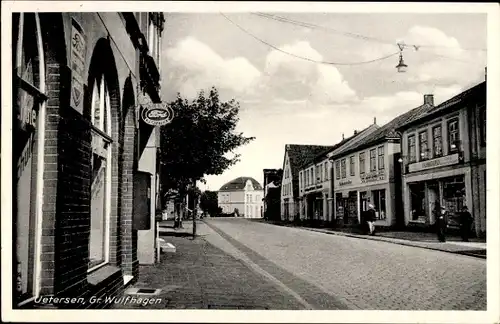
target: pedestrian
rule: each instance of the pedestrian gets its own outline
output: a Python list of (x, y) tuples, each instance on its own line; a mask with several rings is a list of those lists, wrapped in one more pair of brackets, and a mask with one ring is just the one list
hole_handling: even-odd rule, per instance
[(368, 206), (369, 207), (365, 214), (366, 220), (368, 224), (369, 230), (369, 235), (373, 236), (375, 233), (375, 226), (376, 214), (374, 205), (370, 203)]
[(448, 217), (447, 212), (445, 207), (440, 205), (437, 201), (434, 212), (435, 210), (436, 224), (435, 222), (437, 233), (438, 239), (441, 243), (446, 241), (446, 228), (448, 224)]
[(461, 235), (463, 241), (468, 242), (469, 240), (469, 236), (470, 230), (473, 220), (473, 218), (471, 214), (468, 210), (468, 206), (463, 206), (461, 211), (458, 216), (459, 216), (460, 231)]

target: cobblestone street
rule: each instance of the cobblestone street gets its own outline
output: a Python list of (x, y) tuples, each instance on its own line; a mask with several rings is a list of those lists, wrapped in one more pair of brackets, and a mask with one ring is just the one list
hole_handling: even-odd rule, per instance
[[(486, 261), (478, 258), (384, 242), (364, 240), (350, 237), (338, 236), (238, 219), (210, 219), (198, 224), (199, 237), (193, 240), (188, 235), (164, 236), (165, 240), (176, 246), (176, 253), (162, 254), (162, 263), (152, 266), (141, 266), (139, 280), (133, 287), (161, 289), (161, 302), (147, 307), (152, 308), (183, 309), (330, 309), (403, 310), (484, 310), (486, 306)], [(139, 304), (113, 304), (114, 308), (145, 308)]]
[[(293, 228), (288, 228), (261, 223), (242, 220), (212, 220), (206, 222), (214, 227), (219, 233), (266, 270), (275, 274), (277, 279), (288, 284), (292, 290), (299, 289), (290, 277), (299, 278), (316, 287), (317, 291), (322, 291), (341, 300), (352, 309), (383, 310), (456, 310), (467, 309), (482, 310), (486, 309), (486, 261), (478, 258), (378, 241), (331, 235)], [(322, 308), (310, 296), (300, 294), (315, 307)]]

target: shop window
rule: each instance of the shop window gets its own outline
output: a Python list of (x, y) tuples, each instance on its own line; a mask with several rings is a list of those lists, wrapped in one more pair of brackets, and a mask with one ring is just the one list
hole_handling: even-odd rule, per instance
[(385, 147), (381, 146), (379, 147), (378, 148), (378, 168), (379, 170), (383, 170), (385, 166), (384, 163), (384, 148)]
[(409, 162), (411, 163), (416, 162), (416, 148), (415, 135), (412, 135), (408, 136), (408, 152)]
[(428, 154), (429, 150), (428, 145), (428, 135), (427, 130), (419, 133), (419, 146), (420, 156), (420, 160), (426, 160), (429, 158)]
[(385, 220), (386, 218), (386, 199), (385, 190), (375, 190), (373, 191), (372, 192), (373, 198), (373, 202), (376, 212), (377, 219), (381, 220)]
[(39, 227), (41, 220), (41, 213), (43, 198), (43, 154), (37, 154), (43, 152), (44, 128), (45, 79), (43, 49), (39, 17), (37, 13), (15, 13), (13, 17), (13, 64), (15, 68), (13, 75), (14, 97), (13, 162), (18, 167), (13, 179), (16, 188), (14, 206), (14, 216), (15, 236), (13, 241), (15, 248), (15, 262), (12, 267), (16, 277), (14, 305), (20, 305), (38, 296), (39, 286), (37, 275), (40, 271), (40, 234)]
[(425, 203), (425, 187), (423, 182), (419, 183), (409, 185), (410, 195), (410, 219), (414, 221), (425, 220), (426, 216)]
[(341, 174), (343, 179), (346, 178), (346, 159), (342, 159), (341, 162)]
[(339, 180), (340, 178), (340, 161), (336, 161), (335, 166), (336, 179)]
[(459, 119), (457, 118), (453, 118), (448, 121), (448, 138), (449, 152), (452, 153), (457, 152), (458, 150), (460, 136), (459, 129)]
[(479, 119), (480, 138), (480, 142), (481, 146), (486, 146), (486, 108), (487, 107), (483, 106), (479, 108), (479, 114), (480, 120)]
[(91, 224), (89, 244), (89, 271), (108, 262), (109, 256), (109, 231), (110, 213), (111, 185), (111, 111), (109, 91), (103, 74), (93, 80), (92, 102), (91, 109), (92, 133), (92, 156), (91, 195)]
[(365, 172), (365, 153), (363, 152), (361, 153), (359, 153), (359, 166), (360, 170), (359, 172), (360, 174), (364, 174)]
[(376, 161), (376, 151), (377, 150), (374, 149), (370, 150), (370, 171), (372, 172), (377, 170)]
[[(447, 209), (450, 214), (454, 214), (461, 210), (464, 205), (466, 201), (466, 193), (465, 189), (464, 176), (460, 176), (456, 177), (447, 178), (442, 180), (443, 186), (443, 201), (444, 205)], [(468, 206), (470, 211), (472, 206)]]
[(350, 159), (350, 175), (353, 176), (355, 175), (355, 161), (354, 156), (351, 156)]
[(433, 137), (433, 156), (434, 158), (441, 157), (443, 153), (442, 146), (442, 128), (440, 125), (438, 126), (433, 127), (432, 131)]

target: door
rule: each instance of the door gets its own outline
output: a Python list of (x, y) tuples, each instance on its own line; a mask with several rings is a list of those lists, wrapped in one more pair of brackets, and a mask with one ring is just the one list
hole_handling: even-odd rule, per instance
[(151, 174), (147, 172), (141, 172), (139, 171), (135, 173), (134, 180), (133, 214), (133, 230), (149, 230), (151, 227)]

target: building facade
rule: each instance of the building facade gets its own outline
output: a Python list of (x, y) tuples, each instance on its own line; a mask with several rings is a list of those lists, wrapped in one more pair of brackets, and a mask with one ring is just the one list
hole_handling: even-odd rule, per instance
[(332, 159), (334, 167), (333, 172), (335, 216), (339, 224), (358, 224), (362, 212), (368, 210), (368, 204), (372, 203), (375, 207), (376, 213), (376, 225), (387, 226), (395, 225), (396, 219), (396, 200), (401, 198), (396, 193), (396, 177), (401, 174), (395, 174), (394, 170), (399, 167), (397, 160), (400, 151), (399, 138), (383, 138), (379, 142), (365, 143), (370, 146), (360, 148), (344, 155), (340, 154)]
[(422, 116), (406, 123), (399, 129), (402, 133), (402, 148), (404, 209), (405, 225), (415, 225), (430, 226), (434, 224), (436, 220), (433, 212), (437, 205), (444, 206), (450, 214), (451, 223), (457, 225), (453, 219), (456, 214), (463, 206), (467, 206), (475, 218), (474, 228), (478, 235), (485, 231), (486, 217), (484, 210), (486, 193), (484, 184), (485, 176), (485, 149), (486, 143), (481, 143), (481, 130), (485, 125), (485, 114), (481, 117), (482, 110), (485, 110), (486, 84), (484, 82), (442, 103)]
[(311, 162), (306, 164), (299, 172), (300, 219), (305, 219), (322, 222), (331, 221), (332, 209), (331, 163), (325, 152), (313, 158), (315, 159)]
[(218, 192), (218, 205), (222, 210), (223, 213), (234, 213), (236, 217), (255, 218), (259, 218), (263, 217), (263, 198), (264, 192), (262, 186), (254, 179), (250, 177), (239, 177), (223, 185)]
[(285, 147), (285, 151), (283, 165), (283, 176), (281, 184), (281, 220), (286, 221), (300, 220), (300, 209), (299, 184), (299, 173), (302, 166), (310, 162), (319, 154), (332, 147), (329, 146), (308, 145), (287, 144)]
[(384, 125), (371, 131), (361, 138), (336, 150), (330, 154), (330, 158), (333, 162), (333, 168), (335, 217), (337, 225), (346, 225), (359, 224), (362, 212), (366, 211), (370, 203), (374, 205), (376, 212), (376, 225), (387, 227), (403, 227), (402, 217), (401, 168), (399, 161), (401, 154), (400, 142), (402, 137), (396, 130), (404, 123), (415, 118), (433, 108), (433, 95), (424, 95), (424, 101), (422, 105), (407, 112), (395, 118)]
[[(137, 235), (148, 226), (138, 226), (133, 214), (134, 190), (139, 161), (154, 128), (140, 121), (141, 98), (154, 102), (161, 102), (159, 94), (159, 74), (160, 42), (164, 19), (162, 13), (17, 13), (13, 14), (12, 56), (13, 60), (13, 153), (13, 284), (13, 298), (15, 307), (42, 307), (34, 304), (35, 297), (52, 294), (56, 297), (99, 297), (116, 294), (127, 284), (138, 278)], [(63, 305), (71, 308), (92, 307), (105, 307), (105, 304), (88, 304)]]

